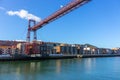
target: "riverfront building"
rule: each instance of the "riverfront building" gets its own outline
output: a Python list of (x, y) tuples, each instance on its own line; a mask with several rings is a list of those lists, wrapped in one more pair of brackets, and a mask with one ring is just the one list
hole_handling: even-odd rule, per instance
[(20, 42), (16, 41), (6, 41), (0, 40), (0, 54), (11, 54), (20, 53), (19, 50), (20, 49), (17, 49), (18, 42), (19, 43), (24, 43), (26, 42), (22, 42), (18, 41)]
[(80, 45), (82, 44), (69, 44), (63, 43), (47, 42), (38, 41), (34, 42), (34, 41), (28, 44), (27, 42), (23, 41), (0, 41), (0, 54), (25, 54), (29, 55), (34, 54), (41, 54), (39, 55), (47, 54), (45, 55), (50, 54), (62, 54), (67, 55), (82, 54), (86, 54), (84, 55), (90, 54), (88, 55), (92, 54), (90, 55), (97, 54), (120, 54), (120, 48), (115, 48), (111, 49), (107, 48), (99, 48), (95, 46), (88, 44)]

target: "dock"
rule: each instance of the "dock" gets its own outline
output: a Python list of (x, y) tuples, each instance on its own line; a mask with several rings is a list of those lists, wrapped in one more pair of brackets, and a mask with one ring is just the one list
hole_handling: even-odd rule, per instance
[(80, 55), (76, 54), (78, 55), (69, 55), (55, 56), (45, 56), (41, 57), (43, 56), (39, 57), (6, 57), (0, 58), (0, 62), (3, 61), (27, 61), (38, 60), (36, 61), (42, 60), (46, 60), (59, 59), (67, 59), (80, 58), (92, 58), (105, 57), (120, 57), (120, 54), (99, 54), (87, 55), (89, 54), (85, 55)]

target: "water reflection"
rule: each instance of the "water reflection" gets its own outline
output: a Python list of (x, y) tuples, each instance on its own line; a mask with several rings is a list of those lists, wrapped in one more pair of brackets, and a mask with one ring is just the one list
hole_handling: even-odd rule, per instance
[[(110, 79), (107, 80), (112, 79), (110, 78), (112, 74), (112, 78), (115, 80), (119, 78), (120, 79), (119, 75), (116, 76), (116, 72), (118, 74), (120, 74), (120, 63), (119, 65), (120, 58), (86, 58), (84, 59), (66, 59), (54, 60), (36, 61), (28, 61), (22, 62), (24, 61), (18, 62), (0, 62), (0, 80), (41, 80), (53, 80), (54, 77), (54, 80), (58, 79), (61, 80), (91, 80), (94, 76), (94, 80), (103, 80), (104, 77), (106, 80), (106, 77)], [(109, 75), (106, 75), (107, 74)], [(103, 77), (100, 77), (101, 76)]]
[(57, 60), (56, 63), (56, 73), (60, 73), (61, 71), (61, 60)]
[[(4, 77), (5, 76), (9, 74), (11, 74), (12, 77), (14, 74), (14, 79), (12, 80), (19, 80), (23, 79), (28, 80), (33, 80), (37, 78), (37, 75), (41, 76), (44, 75), (49, 75), (50, 72), (51, 74), (54, 73), (60, 74), (61, 70), (62, 62), (64, 62), (64, 61), (58, 60), (47, 60), (49, 61), (45, 60), (47, 61), (37, 61), (29, 62), (31, 61), (25, 62), (0, 62), (0, 73), (4, 74), (3, 75), (3, 76), (0, 75), (0, 77)], [(68, 64), (69, 62), (70, 61), (66, 61), (65, 60), (65, 64)], [(64, 66), (64, 63), (63, 64)]]
[(95, 68), (96, 62), (96, 58), (87, 58), (87, 60), (84, 60), (84, 63), (85, 69), (87, 73), (91, 73), (91, 71)]
[(69, 67), (69, 65), (72, 65), (75, 61), (71, 59), (72, 60), (67, 59), (69, 60), (50, 60), (46, 61), (48, 60), (44, 61), (37, 61), (29, 62), (31, 61), (25, 62), (0, 62), (0, 73), (7, 74), (7, 73), (11, 73), (12, 72), (17, 74), (18, 76), (20, 73), (27, 74), (29, 73), (30, 74), (45, 73), (50, 71), (54, 71), (58, 73), (60, 73), (61, 69), (61, 66), (64, 65), (67, 67)]

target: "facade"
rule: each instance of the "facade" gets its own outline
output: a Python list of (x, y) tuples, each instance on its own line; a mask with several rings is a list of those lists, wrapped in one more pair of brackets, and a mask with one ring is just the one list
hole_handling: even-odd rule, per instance
[(6, 41), (0, 40), (0, 54), (15, 54), (16, 52), (16, 54), (20, 53), (19, 50), (18, 48), (17, 50), (17, 44), (20, 43), (26, 43), (24, 42), (11, 41)]
[(26, 55), (37, 54), (43, 55), (50, 54), (63, 54), (67, 55), (71, 54), (69, 55), (80, 54), (87, 54), (91, 55), (96, 54), (120, 54), (120, 48), (115, 48), (111, 49), (107, 48), (99, 48), (95, 46), (88, 44), (81, 45), (79, 44), (70, 44), (62, 43), (46, 42), (38, 41), (34, 42), (34, 41), (30, 43), (25, 42), (9, 41), (0, 41), (0, 54), (28, 54)]
[(56, 52), (55, 46), (57, 45), (53, 45), (56, 43), (52, 43), (48, 42), (49, 43), (44, 43), (40, 45), (39, 44), (39, 48), (40, 54), (55, 54)]
[(76, 45), (66, 44), (61, 44), (55, 47), (56, 50), (56, 53), (61, 54), (59, 53), (64, 54), (77, 54), (78, 52), (78, 47), (74, 46)]
[(8, 45), (4, 46), (6, 45), (1, 45), (0, 48), (0, 54), (11, 54), (12, 53), (11, 50), (11, 46), (6, 46)]
[(99, 54), (98, 49), (97, 47), (89, 44), (85, 44), (84, 46), (83, 44), (83, 54)]
[(112, 48), (112, 54), (120, 54), (120, 48)]

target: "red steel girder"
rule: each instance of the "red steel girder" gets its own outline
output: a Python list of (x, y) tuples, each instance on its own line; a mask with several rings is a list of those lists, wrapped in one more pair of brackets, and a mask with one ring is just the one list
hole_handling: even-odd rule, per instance
[(32, 29), (30, 30), (36, 31), (38, 29), (42, 28), (42, 27), (50, 22), (51, 22), (59, 18), (73, 10), (79, 7), (80, 6), (81, 6), (90, 1), (91, 0), (74, 0), (68, 4), (54, 13), (43, 20), (34, 26), (30, 28)]

